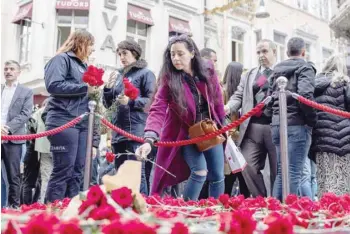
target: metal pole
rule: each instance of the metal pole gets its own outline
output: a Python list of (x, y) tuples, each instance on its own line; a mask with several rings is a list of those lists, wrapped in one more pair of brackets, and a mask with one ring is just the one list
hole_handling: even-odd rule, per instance
[(94, 114), (97, 103), (94, 101), (89, 101), (88, 106), (88, 107), (90, 111), (88, 121), (88, 129), (87, 144), (86, 155), (84, 173), (83, 189), (84, 191), (89, 189), (91, 178), (92, 158), (92, 146), (93, 140), (94, 120)]
[(281, 76), (276, 80), (279, 90), (279, 107), (280, 129), (280, 153), (281, 161), (282, 183), (282, 199), (284, 202), (290, 192), (289, 181), (289, 168), (288, 147), (288, 134), (287, 129), (288, 125), (287, 124), (287, 110), (286, 93), (285, 89), (289, 80), (285, 77)]

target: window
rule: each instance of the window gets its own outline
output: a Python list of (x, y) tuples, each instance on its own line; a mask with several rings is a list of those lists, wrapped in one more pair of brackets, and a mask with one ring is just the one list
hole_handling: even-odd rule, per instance
[(330, 11), (329, 13), (330, 5), (329, 7), (330, 1), (328, 0), (320, 0), (321, 2), (320, 7), (319, 11), (320, 9), (320, 17), (326, 20), (329, 20), (330, 16)]
[(328, 59), (332, 56), (333, 52), (332, 50), (326, 48), (322, 48), (322, 51), (323, 65), (327, 60)]
[(255, 32), (256, 40), (256, 44), (260, 41), (262, 40), (262, 31), (260, 30), (256, 31)]
[(82, 29), (84, 30), (88, 28), (89, 15), (89, 11), (75, 10), (58, 10), (57, 13), (57, 48), (59, 48), (66, 41), (70, 34), (70, 33), (76, 31), (74, 30)]
[(305, 42), (305, 57), (306, 61), (311, 61), (311, 44), (307, 42)]
[(274, 32), (274, 42), (276, 43), (277, 49), (277, 61), (280, 61), (278, 62), (285, 60), (286, 49), (285, 44), (286, 46), (286, 36), (283, 34), (276, 32)]
[(297, 0), (297, 5), (299, 8), (304, 10), (307, 11), (309, 10), (309, 5), (308, 7), (309, 0)]
[(244, 62), (244, 32), (245, 34), (244, 30), (238, 27), (232, 27), (232, 34), (231, 51), (232, 61), (234, 61), (239, 62), (243, 64)]
[(140, 45), (142, 49), (142, 53), (141, 58), (145, 58), (146, 47), (147, 37), (147, 33), (148, 25), (143, 23), (138, 22), (134, 20), (127, 20), (127, 39), (131, 39), (135, 41)]
[(20, 34), (19, 55), (19, 63), (22, 64), (28, 62), (29, 58), (30, 47), (31, 43), (31, 22), (25, 21), (27, 20), (22, 20), (20, 28)]

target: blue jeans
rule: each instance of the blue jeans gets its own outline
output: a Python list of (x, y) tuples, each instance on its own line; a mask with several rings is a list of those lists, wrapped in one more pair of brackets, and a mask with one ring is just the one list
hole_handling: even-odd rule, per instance
[(303, 170), (301, 183), (300, 188), (300, 195), (302, 196), (306, 196), (313, 200), (315, 199), (317, 192), (316, 170), (316, 166), (315, 162), (311, 160), (307, 157), (306, 161), (305, 162)]
[[(52, 202), (56, 200), (61, 200), (66, 197), (70, 197), (71, 198), (78, 195), (82, 183), (85, 164), (87, 140), (87, 129), (69, 128), (59, 133), (48, 137), (51, 145), (51, 149), (53, 160), (53, 169), (48, 184), (45, 202)], [(48, 130), (53, 128), (48, 127)]]
[[(199, 195), (206, 179), (209, 181), (209, 196), (212, 197), (217, 198), (224, 193), (224, 155), (223, 146), (224, 145), (220, 144), (204, 152), (199, 152), (195, 145), (188, 145), (182, 147), (182, 154), (191, 171), (190, 177), (187, 181), (184, 192), (184, 200), (198, 200)], [(203, 174), (202, 175), (202, 171), (208, 172)]]
[[(288, 126), (288, 147), (289, 169), (289, 185), (290, 193), (297, 195), (300, 187), (302, 177), (302, 173), (304, 166), (310, 147), (311, 143), (311, 139), (312, 129), (307, 126), (298, 125), (294, 126)], [(276, 180), (274, 184), (273, 191), (273, 196), (282, 201), (282, 184), (281, 161), (280, 136), (279, 129), (281, 128), (278, 126), (272, 126), (272, 140), (276, 147), (277, 155), (277, 175)]]

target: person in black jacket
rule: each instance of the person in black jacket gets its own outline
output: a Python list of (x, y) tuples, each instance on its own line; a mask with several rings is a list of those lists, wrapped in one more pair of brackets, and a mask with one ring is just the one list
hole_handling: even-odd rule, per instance
[[(87, 93), (94, 92), (95, 88), (89, 86), (81, 80), (87, 68), (86, 60), (93, 50), (94, 38), (90, 33), (84, 30), (73, 32), (58, 51), (57, 55), (52, 58), (45, 66), (45, 82), (46, 88), (50, 95), (46, 110), (45, 123), (47, 131), (60, 126), (89, 111), (88, 106), (89, 99)], [(53, 157), (53, 170), (48, 185), (45, 202), (50, 202), (67, 197), (75, 197), (79, 192), (83, 176), (83, 172), (85, 164), (87, 137), (87, 118), (85, 117), (80, 123), (57, 134), (48, 137), (51, 145), (51, 150)], [(99, 137), (95, 134), (93, 145), (93, 154), (96, 154), (99, 143)]]
[[(111, 74), (110, 79), (104, 90), (104, 104), (106, 108), (110, 108), (113, 105), (117, 105), (116, 111), (113, 114), (112, 121), (114, 125), (128, 132), (143, 138), (145, 125), (147, 117), (147, 113), (143, 110), (150, 101), (156, 86), (156, 79), (154, 73), (147, 68), (147, 62), (143, 59), (141, 59), (142, 49), (140, 45), (133, 40), (129, 39), (118, 43), (117, 53), (123, 66), (123, 68), (119, 70), (119, 74), (113, 73)], [(113, 132), (112, 145), (114, 153), (125, 153), (126, 151), (135, 152), (140, 145), (139, 143), (131, 140), (117, 133)], [(139, 96), (134, 100), (129, 99), (126, 95), (123, 95), (124, 87), (123, 82), (123, 78), (127, 78), (139, 91)], [(148, 195), (148, 191), (145, 173), (145, 163), (143, 162), (141, 175), (141, 185), (140, 192)], [(120, 158), (116, 158), (115, 162), (116, 170), (127, 159), (137, 159), (133, 156), (121, 156)]]
[[(318, 198), (328, 191), (339, 195), (350, 193), (350, 119), (342, 117), (322, 111), (317, 111), (318, 119), (313, 134), (312, 152), (316, 157), (317, 166)], [(350, 111), (350, 80), (347, 74), (344, 56), (334, 55), (326, 63), (321, 74), (318, 75), (315, 81), (315, 98), (318, 103), (337, 109), (344, 111)]]
[[(312, 129), (315, 125), (316, 121), (316, 113), (313, 108), (300, 103), (293, 98), (291, 94), (287, 94), (287, 111), (288, 133), (288, 146), (289, 168), (289, 185), (291, 194), (298, 194), (301, 181), (302, 171), (310, 148)], [(269, 81), (269, 89), (268, 93), (271, 94), (279, 90), (276, 81), (278, 77), (285, 76), (288, 80), (286, 90), (296, 93), (308, 99), (313, 100), (314, 88), (314, 83), (316, 71), (312, 65), (305, 61), (305, 43), (302, 38), (294, 37), (289, 40), (287, 46), (287, 54), (289, 59), (283, 61), (276, 65)], [(281, 158), (279, 126), (279, 101), (276, 95), (266, 109), (265, 114), (272, 117), (272, 139), (277, 151), (277, 175), (273, 189), (273, 196), (282, 200)]]

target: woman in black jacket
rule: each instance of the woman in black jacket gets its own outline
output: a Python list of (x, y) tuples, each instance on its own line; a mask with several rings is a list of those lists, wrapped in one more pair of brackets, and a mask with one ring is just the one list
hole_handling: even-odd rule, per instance
[[(327, 192), (332, 192), (339, 195), (350, 193), (350, 119), (342, 117), (322, 111), (317, 111), (318, 120), (313, 131), (313, 141), (312, 152), (316, 155), (317, 169), (318, 197)], [(321, 74), (316, 78), (315, 96), (316, 102), (339, 110), (350, 111), (350, 96), (348, 91), (350, 88), (350, 80), (347, 74), (345, 59), (341, 56), (332, 56), (327, 62)]]
[[(87, 94), (94, 91), (94, 87), (91, 87), (82, 81), (83, 75), (87, 68), (87, 59), (93, 50), (94, 38), (90, 33), (84, 30), (79, 31), (72, 33), (53, 58), (45, 65), (45, 83), (47, 91), (51, 94), (45, 111), (47, 112), (45, 121), (46, 129), (49, 130), (63, 125), (77, 117), (89, 111), (88, 106), (89, 99)], [(85, 163), (87, 138), (87, 118), (85, 117), (80, 123), (57, 134), (48, 137), (51, 145), (51, 150), (53, 157), (53, 168), (46, 194), (46, 202), (52, 202), (56, 200), (60, 200), (66, 197), (74, 197), (79, 193), (82, 180)], [(97, 135), (93, 143), (95, 153), (100, 140)]]
[[(123, 66), (123, 68), (119, 70), (119, 74), (112, 73), (109, 82), (104, 88), (104, 104), (106, 108), (110, 108), (113, 104), (116, 105), (116, 109), (112, 117), (112, 121), (114, 125), (128, 132), (137, 136), (143, 137), (144, 133), (145, 124), (147, 117), (147, 113), (145, 113), (144, 108), (149, 102), (155, 89), (156, 83), (156, 79), (153, 73), (147, 67), (147, 62), (141, 58), (142, 50), (141, 46), (133, 40), (129, 39), (118, 43), (117, 53)], [(113, 132), (112, 145), (114, 153), (125, 153), (126, 151), (135, 152), (140, 145), (139, 143), (131, 140), (117, 133)], [(128, 99), (130, 98), (123, 94), (124, 89), (123, 80), (126, 77), (139, 91), (138, 97), (134, 100)], [(141, 185), (140, 192), (144, 194), (148, 194), (148, 190), (145, 173), (145, 165), (143, 161), (141, 176)], [(116, 159), (115, 162), (116, 170), (127, 159), (137, 160), (134, 156), (122, 157)]]

